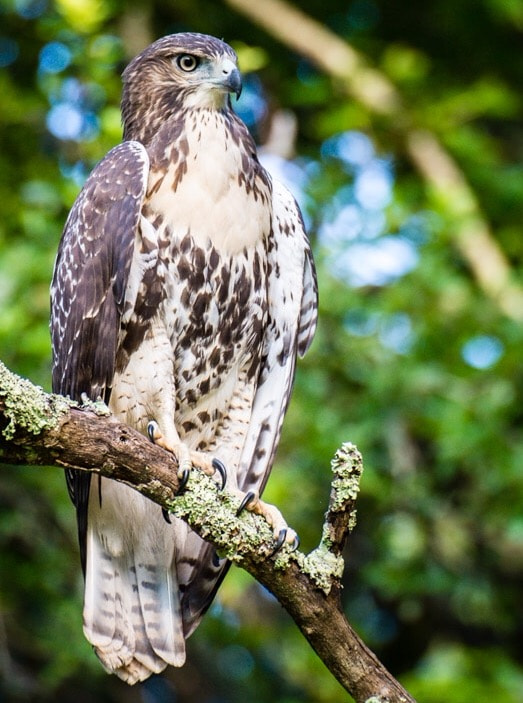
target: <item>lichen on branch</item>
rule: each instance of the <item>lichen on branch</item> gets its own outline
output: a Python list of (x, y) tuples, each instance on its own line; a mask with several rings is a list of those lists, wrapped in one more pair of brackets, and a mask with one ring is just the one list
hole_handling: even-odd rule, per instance
[[(345, 442), (336, 452), (331, 462), (331, 468), (334, 475), (331, 485), (331, 496), (329, 506), (329, 512), (340, 512), (345, 511), (355, 503), (360, 489), (360, 480), (363, 469), (362, 458), (356, 446), (350, 442)], [(355, 525), (355, 514), (353, 517)]]
[(226, 488), (221, 490), (212, 478), (197, 470), (193, 470), (183, 493), (175, 497), (168, 505), (169, 512), (175, 516), (184, 520), (204, 538), (212, 541), (220, 555), (240, 565), (247, 553), (256, 559), (266, 559), (271, 552), (272, 532), (267, 522), (261, 516), (245, 511), (239, 516), (235, 515), (241, 502), (238, 497), (228, 492)]
[(64, 413), (69, 412), (72, 402), (61, 396), (46, 393), (41, 387), (37, 386), (8, 370), (4, 364), (0, 361), (0, 402), (3, 415), (8, 423), (1, 429), (1, 433), (7, 441), (14, 437), (17, 428), (23, 429), (34, 435), (38, 435), (44, 430), (52, 429), (56, 427)]

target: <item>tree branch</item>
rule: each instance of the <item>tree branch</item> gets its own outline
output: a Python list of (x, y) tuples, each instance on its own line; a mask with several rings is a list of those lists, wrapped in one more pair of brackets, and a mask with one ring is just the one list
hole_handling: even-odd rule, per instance
[(178, 497), (179, 484), (174, 457), (149, 442), (140, 433), (116, 421), (104, 405), (93, 403), (81, 406), (60, 396), (52, 395), (13, 374), (0, 361), (0, 464), (50, 465), (90, 471), (125, 483), (187, 522), (200, 536), (214, 544), (220, 554), (245, 569), (272, 592), (289, 613), (316, 652), (344, 688), (360, 703), (414, 703), (413, 699), (390, 674), (356, 634), (344, 616), (340, 602), (340, 581), (343, 571), (342, 547), (355, 521), (354, 507), (362, 468), (361, 458), (354, 445), (344, 444), (332, 461), (334, 478), (320, 546), (308, 555), (291, 551), (286, 545), (275, 555), (271, 529), (262, 517), (249, 513), (236, 517), (239, 499), (219, 489), (215, 481), (197, 470), (193, 471), (184, 493)]

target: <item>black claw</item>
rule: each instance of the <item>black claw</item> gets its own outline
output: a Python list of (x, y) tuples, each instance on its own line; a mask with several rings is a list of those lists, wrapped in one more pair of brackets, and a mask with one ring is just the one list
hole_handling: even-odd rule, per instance
[(221, 564), (221, 559), (216, 551), (214, 551), (212, 559), (212, 563), (214, 567), (219, 567)]
[(296, 535), (291, 546), (291, 552), (292, 552), (296, 551), (299, 547), (300, 545), (300, 541), (298, 536)]
[(154, 434), (155, 428), (155, 423), (152, 421), (150, 421), (147, 426), (147, 433), (150, 440), (154, 445), (155, 442)]
[(180, 484), (179, 488), (178, 493), (179, 494), (183, 491), (188, 481), (190, 473), (189, 469), (184, 469), (182, 476), (180, 480)]
[(212, 465), (215, 471), (219, 472), (222, 480), (221, 490), (223, 490), (226, 484), (227, 478), (227, 473), (224, 465), (218, 458), (212, 458)]
[(288, 529), (284, 528), (280, 530), (276, 544), (272, 554), (274, 554), (280, 550), (285, 542), (287, 533), (287, 530)]
[(168, 524), (172, 524), (171, 522), (170, 515), (167, 509), (163, 508), (162, 509), (162, 514), (164, 519)]
[(248, 491), (245, 495), (238, 509), (237, 508), (236, 516), (239, 516), (248, 505), (256, 498), (256, 494), (252, 491)]

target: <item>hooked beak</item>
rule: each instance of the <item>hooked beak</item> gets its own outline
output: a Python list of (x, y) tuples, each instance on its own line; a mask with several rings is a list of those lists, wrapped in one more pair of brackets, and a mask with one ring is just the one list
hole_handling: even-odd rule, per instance
[(236, 67), (229, 76), (226, 84), (230, 91), (235, 93), (236, 99), (240, 98), (242, 90), (242, 79), (240, 71)]
[(242, 90), (242, 81), (241, 74), (234, 62), (229, 59), (225, 59), (221, 65), (221, 75), (222, 73), (221, 81), (223, 86), (230, 92), (234, 93), (239, 100)]

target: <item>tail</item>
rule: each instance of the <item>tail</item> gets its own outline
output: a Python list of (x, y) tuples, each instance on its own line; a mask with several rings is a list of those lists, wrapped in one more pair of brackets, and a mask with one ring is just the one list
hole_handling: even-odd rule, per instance
[(105, 668), (131, 685), (165, 669), (167, 665), (182, 666), (185, 660), (185, 642), (176, 573), (172, 565), (172, 550), (166, 550), (164, 535), (167, 524), (162, 525), (161, 512), (149, 501), (146, 507), (155, 510), (155, 530), (147, 529), (139, 535), (128, 525), (118, 524), (117, 529), (110, 518), (117, 506), (107, 506), (104, 494), (104, 510), (99, 506), (97, 498), (91, 500), (87, 541), (87, 553), (84, 607), (84, 633)]

